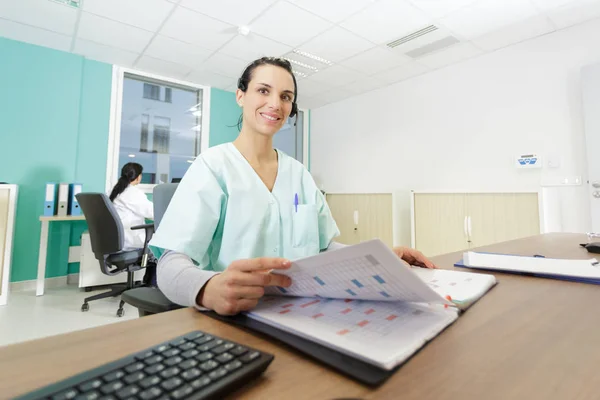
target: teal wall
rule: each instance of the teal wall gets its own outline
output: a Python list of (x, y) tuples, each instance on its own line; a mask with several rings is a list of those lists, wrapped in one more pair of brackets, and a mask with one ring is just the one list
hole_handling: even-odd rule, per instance
[(237, 138), (239, 132), (237, 126), (238, 119), (241, 114), (241, 109), (237, 104), (235, 97), (235, 93), (213, 88), (211, 89), (210, 114), (210, 128), (209, 147), (232, 141)]
[[(80, 56), (6, 39), (0, 38), (0, 86), (1, 90), (0, 103), (1, 120), (0, 137), (0, 180), (19, 185), (11, 282), (36, 279), (40, 230), (39, 217), (43, 210), (44, 186), (47, 181), (80, 182), (85, 190), (104, 190), (107, 151), (112, 65), (87, 60)], [(61, 276), (78, 271), (78, 264), (68, 266), (68, 244), (78, 244), (80, 232), (85, 229), (85, 223), (74, 224), (58, 222), (50, 224), (47, 270), (47, 277)]]

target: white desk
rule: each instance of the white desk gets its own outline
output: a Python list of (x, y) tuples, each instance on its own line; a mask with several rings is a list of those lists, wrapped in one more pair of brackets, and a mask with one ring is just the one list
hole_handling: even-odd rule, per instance
[(41, 222), (41, 231), (39, 253), (36, 289), (36, 296), (40, 296), (44, 294), (45, 281), (46, 265), (47, 252), (49, 223), (51, 222), (68, 221), (74, 221), (85, 220), (85, 218), (82, 214), (81, 216), (42, 216), (39, 218)]

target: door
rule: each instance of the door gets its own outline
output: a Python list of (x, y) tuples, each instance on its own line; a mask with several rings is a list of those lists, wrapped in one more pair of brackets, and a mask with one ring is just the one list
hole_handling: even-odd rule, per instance
[(540, 230), (538, 197), (538, 193), (468, 193), (467, 197), (467, 229), (469, 237), (469, 247), (472, 248), (539, 234)]
[(414, 193), (414, 200), (415, 248), (422, 252), (429, 257), (456, 251), (468, 249), (466, 230), (466, 202), (464, 193)]
[(297, 116), (293, 118), (289, 118), (282, 128), (273, 136), (273, 143), (274, 147), (280, 150), (304, 164), (306, 164), (304, 158), (304, 111), (298, 110)]
[(345, 244), (356, 244), (365, 241), (377, 238), (389, 246), (393, 246), (393, 203), (391, 194), (328, 194), (327, 199), (329, 207), (341, 233), (339, 237), (335, 239), (337, 242)]
[(587, 184), (588, 188), (587, 194), (590, 203), (591, 217), (592, 232), (600, 232), (600, 152), (598, 151), (600, 148), (600, 64), (584, 68), (582, 71), (582, 84), (584, 116), (585, 142), (587, 158), (588, 176)]

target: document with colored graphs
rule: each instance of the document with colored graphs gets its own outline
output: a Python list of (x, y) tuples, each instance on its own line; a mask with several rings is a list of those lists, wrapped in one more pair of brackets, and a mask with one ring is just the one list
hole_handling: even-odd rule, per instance
[(293, 281), (289, 288), (271, 287), (256, 308), (247, 313), (249, 317), (352, 356), (383, 369), (390, 370), (402, 363), (456, 320), (462, 310), (468, 308), (496, 284), (494, 275), (414, 267), (409, 266), (381, 241), (376, 239), (293, 261), (289, 270), (271, 272), (288, 275)]

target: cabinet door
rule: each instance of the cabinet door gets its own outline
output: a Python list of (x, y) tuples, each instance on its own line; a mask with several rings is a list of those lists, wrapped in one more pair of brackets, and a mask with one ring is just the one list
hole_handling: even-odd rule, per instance
[(475, 193), (467, 195), (467, 214), (470, 218), (470, 235), (471, 247), (477, 247), (539, 234), (540, 230), (538, 198), (538, 193)]
[[(392, 194), (328, 194), (327, 199), (329, 207), (341, 233), (341, 235), (334, 240), (344, 244), (356, 244), (370, 239), (378, 238), (391, 247), (393, 244)], [(358, 216), (358, 223), (355, 225), (355, 212)]]
[(466, 198), (464, 193), (414, 193), (414, 202), (415, 240), (415, 247), (429, 257), (456, 251), (464, 250), (468, 248), (466, 233)]

